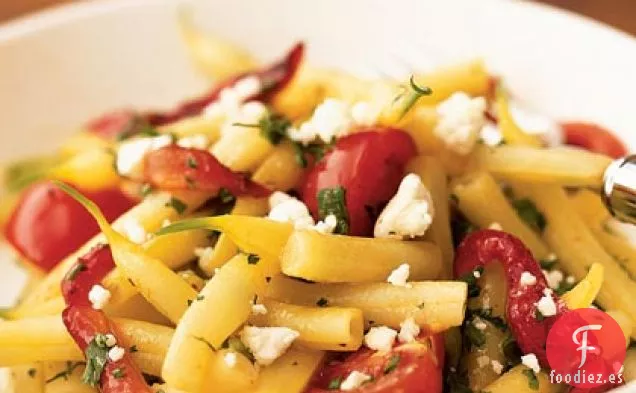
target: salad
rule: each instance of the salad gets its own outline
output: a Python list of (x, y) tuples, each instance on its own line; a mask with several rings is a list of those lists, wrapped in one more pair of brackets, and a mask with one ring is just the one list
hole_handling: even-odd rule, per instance
[(609, 217), (596, 190), (610, 161), (627, 153), (621, 141), (598, 125), (572, 121), (560, 122), (531, 112), (478, 60), (397, 81), (361, 79), (338, 71), (313, 68), (304, 61), (305, 44), (297, 43), (271, 64), (260, 64), (244, 49), (200, 32), (184, 19), (181, 28), (196, 67), (216, 80), (208, 92), (165, 111), (118, 109), (90, 120), (55, 152), (10, 163), (4, 169), (4, 195), (0, 203), (0, 221), (6, 241), (31, 277), (16, 306), (3, 311), (0, 326), (0, 365), (10, 381), (9, 392), (197, 393), (201, 392), (366, 393), (405, 392), (603, 392), (636, 378), (636, 350), (629, 348), (618, 378), (589, 390), (552, 381), (546, 345), (551, 328), (562, 315), (593, 306), (604, 310), (620, 327), (626, 347), (636, 335), (636, 247), (631, 229)]

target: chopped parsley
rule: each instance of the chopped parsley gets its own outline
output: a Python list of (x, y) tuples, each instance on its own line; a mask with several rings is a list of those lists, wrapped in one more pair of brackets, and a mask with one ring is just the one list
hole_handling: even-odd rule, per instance
[(87, 361), (85, 370), (81, 381), (93, 387), (97, 387), (103, 371), (108, 359), (108, 353), (109, 349), (105, 343), (106, 339), (103, 334), (97, 334), (90, 342), (85, 351), (85, 357)]
[(235, 201), (235, 197), (230, 191), (225, 188), (220, 188), (219, 191), (218, 196), (219, 200), (223, 203), (231, 203)]
[(338, 390), (340, 387), (342, 383), (343, 379), (342, 377), (334, 377), (329, 383), (327, 389), (330, 390)]
[(390, 373), (396, 369), (401, 359), (400, 355), (396, 354), (390, 358), (384, 369), (384, 373), (385, 375)]
[(67, 380), (72, 374), (76, 368), (80, 366), (86, 364), (83, 362), (73, 362), (67, 361), (66, 364), (66, 369), (54, 375), (45, 381), (47, 384), (56, 380), (60, 378), (64, 378), (62, 379)]
[(550, 258), (552, 259), (544, 259), (540, 260), (540, 264), (542, 269), (547, 270), (552, 270), (558, 262), (558, 259)]
[(271, 144), (276, 145), (282, 142), (287, 136), (287, 130), (291, 125), (291, 121), (282, 115), (274, 113), (270, 111), (267, 115), (260, 119), (258, 123), (254, 124), (233, 123), (234, 126), (238, 126), (256, 128), (260, 129), (260, 132), (263, 137), (269, 140)]
[(216, 348), (210, 343), (205, 339), (201, 337), (199, 337), (193, 336), (194, 339), (203, 343), (207, 345), (209, 349), (213, 351), (214, 352), (216, 352)]
[(122, 368), (117, 368), (112, 371), (112, 375), (117, 379), (120, 379), (124, 377), (125, 375), (125, 374)]
[(321, 297), (321, 298), (317, 300), (316, 305), (319, 307), (326, 307), (328, 304), (329, 303), (327, 299), (323, 297)]
[(535, 312), (535, 319), (538, 321), (543, 321), (545, 318), (545, 316), (541, 313), (539, 309), (536, 309)]
[(152, 193), (153, 189), (151, 185), (147, 183), (144, 183), (141, 187), (140, 191), (140, 195), (143, 197), (145, 197)]
[(503, 331), (507, 331), (508, 327), (505, 321), (501, 317), (497, 317), (492, 315), (492, 308), (482, 308), (478, 309), (472, 309), (467, 311), (471, 319), (477, 317), (489, 322), (493, 325), (499, 329)]
[(349, 221), (348, 212), (346, 206), (346, 190), (341, 186), (333, 188), (326, 188), (319, 190), (317, 194), (319, 215), (323, 221), (328, 216), (332, 214), (337, 218), (337, 224), (334, 233), (346, 235), (349, 231)]
[(79, 273), (84, 271), (88, 269), (87, 268), (85, 264), (80, 262), (78, 262), (68, 271), (65, 277), (66, 282), (67, 281), (74, 281)]
[(34, 368), (29, 368), (27, 372), (27, 373), (30, 378), (34, 378), (37, 373), (37, 370)]
[(477, 284), (477, 279), (475, 276), (474, 272), (478, 272), (481, 275), (483, 272), (483, 267), (479, 267), (474, 270), (467, 273), (458, 279), (465, 282), (466, 282), (468, 286), (468, 297), (470, 298), (479, 296), (480, 292), (480, 288)]
[(253, 265), (257, 264), (260, 260), (260, 258), (258, 255), (254, 254), (249, 254), (247, 258), (247, 260), (248, 264)]
[(405, 87), (403, 91), (399, 95), (395, 97), (393, 103), (399, 107), (400, 111), (398, 119), (402, 119), (406, 114), (415, 104), (421, 97), (427, 95), (431, 95), (432, 91), (429, 87), (425, 86), (420, 86), (416, 84), (414, 80), (414, 76), (412, 75), (409, 81), (409, 86)]
[(136, 345), (132, 345), (129, 349), (130, 354), (131, 353), (135, 353), (138, 352), (138, 349)]
[(239, 353), (243, 355), (253, 363), (256, 361), (252, 353), (238, 337), (230, 337), (223, 343), (222, 348), (228, 348), (235, 352)]
[(528, 379), (528, 385), (530, 389), (535, 390), (539, 390), (539, 381), (536, 375), (533, 370), (529, 369), (527, 369), (522, 372)]
[(512, 204), (523, 221), (536, 231), (541, 232), (545, 229), (546, 224), (546, 220), (543, 214), (539, 211), (534, 203), (530, 200), (526, 198), (521, 199), (512, 200)]
[(480, 330), (470, 321), (465, 324), (464, 330), (464, 334), (468, 342), (474, 347), (478, 348), (482, 347), (485, 343), (486, 339), (485, 334)]
[(195, 169), (198, 167), (198, 163), (194, 157), (193, 156), (189, 156), (187, 159), (187, 166), (190, 168)]
[(173, 197), (171, 197), (169, 201), (164, 205), (167, 207), (171, 207), (179, 214), (183, 214), (187, 208), (188, 206), (184, 202), (177, 198)]
[(335, 141), (328, 144), (316, 143), (311, 143), (306, 146), (295, 141), (292, 145), (294, 149), (296, 162), (303, 168), (307, 168), (308, 164), (307, 156), (312, 157), (316, 162), (321, 160), (324, 156), (328, 150), (332, 148)]

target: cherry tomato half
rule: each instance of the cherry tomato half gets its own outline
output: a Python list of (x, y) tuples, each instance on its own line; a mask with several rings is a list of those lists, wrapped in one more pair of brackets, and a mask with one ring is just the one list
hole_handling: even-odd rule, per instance
[[(44, 181), (33, 185), (23, 193), (5, 228), (5, 238), (28, 260), (47, 271), (51, 270), (56, 264), (99, 232), (96, 222), (86, 210), (75, 200), (50, 182)], [(116, 218), (136, 204), (136, 202), (127, 197), (118, 189), (108, 189), (99, 191), (83, 192), (85, 196), (94, 201), (102, 210), (106, 218), (111, 221)]]
[(561, 123), (566, 144), (571, 145), (578, 146), (590, 151), (607, 155), (614, 158), (619, 158), (627, 154), (627, 149), (621, 141), (609, 131), (595, 124), (578, 122)]
[(328, 362), (314, 377), (305, 393), (317, 393), (340, 392), (339, 385), (353, 370), (372, 376), (372, 380), (350, 392), (359, 393), (442, 393), (443, 379), (442, 374), (444, 358), (443, 340), (440, 335), (428, 336), (421, 335), (416, 342), (398, 345), (388, 352), (377, 352), (364, 347), (341, 361)]
[(379, 214), (378, 210), (393, 197), (403, 177), (405, 164), (416, 154), (415, 144), (406, 132), (396, 129), (371, 128), (339, 139), (332, 150), (309, 171), (301, 190), (303, 200), (315, 218), (319, 218), (318, 193), (321, 189), (343, 187), (346, 193), (346, 203), (349, 219), (349, 235), (358, 236), (367, 236), (372, 234), (375, 220)]

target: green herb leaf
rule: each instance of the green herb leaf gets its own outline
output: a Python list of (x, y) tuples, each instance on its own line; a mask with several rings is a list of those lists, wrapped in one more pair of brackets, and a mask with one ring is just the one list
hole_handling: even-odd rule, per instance
[(393, 102), (394, 105), (397, 105), (400, 112), (399, 119), (402, 119), (406, 114), (415, 104), (422, 96), (431, 95), (433, 92), (429, 87), (417, 85), (414, 80), (414, 76), (411, 76), (408, 87), (404, 88), (404, 91), (395, 98)]
[(260, 258), (258, 255), (254, 254), (249, 254), (247, 260), (248, 264), (253, 265), (257, 264), (260, 260)]
[(399, 363), (401, 359), (400, 355), (396, 354), (390, 358), (384, 369), (384, 374), (388, 374), (395, 370), (399, 364)]
[(296, 161), (301, 168), (307, 168), (308, 163), (306, 155), (313, 157), (314, 161), (317, 162), (321, 160), (324, 156), (328, 150), (332, 148), (335, 142), (335, 140), (328, 144), (318, 143), (311, 143), (306, 146), (298, 142), (294, 142), (292, 145), (294, 149)]
[(474, 272), (479, 272), (479, 274), (483, 273), (483, 267), (479, 267), (472, 271), (467, 273), (458, 279), (465, 282), (466, 282), (468, 286), (468, 297), (471, 298), (479, 296), (480, 292), (480, 288), (477, 284), (477, 279), (475, 276)]
[(343, 380), (343, 378), (341, 377), (335, 377), (330, 381), (328, 386), (327, 389), (330, 390), (338, 390), (340, 387)]
[(465, 324), (464, 331), (465, 336), (470, 344), (474, 347), (479, 348), (483, 346), (486, 340), (484, 333), (480, 330), (470, 321)]
[(544, 215), (538, 210), (536, 206), (531, 200), (525, 198), (523, 199), (512, 200), (512, 204), (518, 214), (529, 226), (539, 232), (543, 232), (546, 225), (546, 221)]
[(173, 197), (172, 196), (168, 202), (167, 202), (165, 206), (168, 207), (172, 207), (179, 214), (183, 214), (187, 208), (188, 206), (184, 202), (177, 198)]
[(209, 349), (213, 351), (214, 352), (216, 352), (216, 348), (204, 338), (202, 337), (191, 336), (196, 340), (199, 341), (207, 345)]
[(124, 370), (121, 368), (117, 368), (112, 371), (112, 375), (117, 379), (120, 379), (124, 377), (125, 375)]
[(230, 191), (225, 188), (221, 188), (218, 193), (218, 197), (222, 203), (231, 203), (235, 201), (235, 197)]
[(131, 353), (135, 353), (138, 352), (138, 349), (136, 345), (132, 345), (129, 349), (130, 354)]
[(3, 179), (4, 187), (8, 192), (19, 192), (35, 182), (46, 177), (49, 174), (50, 170), (61, 162), (61, 158), (57, 156), (41, 156), (39, 157), (29, 158), (11, 163), (5, 167)]
[(542, 321), (546, 318), (545, 317), (537, 308), (535, 311), (535, 319), (538, 321)]
[(243, 355), (253, 363), (256, 361), (253, 354), (245, 344), (237, 337), (230, 337), (223, 343), (222, 348), (228, 348), (235, 352), (239, 353)]
[(56, 380), (60, 378), (64, 378), (66, 381), (70, 377), (76, 368), (85, 364), (84, 362), (73, 362), (67, 361), (66, 364), (66, 369), (54, 375), (45, 381), (47, 384)]
[(319, 190), (317, 197), (318, 201), (319, 216), (323, 221), (328, 215), (332, 214), (337, 218), (337, 224), (334, 233), (346, 235), (349, 230), (349, 221), (348, 212), (346, 206), (346, 190), (340, 186), (333, 188), (327, 188)]
[(147, 183), (144, 183), (141, 187), (140, 191), (140, 195), (143, 197), (145, 197), (152, 193), (153, 189), (151, 185)]
[(198, 164), (196, 160), (193, 156), (189, 156), (187, 159), (187, 165), (189, 168), (196, 169), (198, 166)]
[(86, 265), (80, 262), (78, 262), (68, 271), (64, 279), (66, 281), (74, 281), (77, 276), (79, 273), (84, 271), (87, 269)]
[(528, 385), (530, 389), (535, 390), (539, 390), (539, 381), (536, 375), (533, 370), (529, 369), (527, 369), (522, 372), (528, 379)]
[(558, 262), (558, 259), (551, 258), (553, 259), (544, 259), (540, 260), (540, 264), (542, 269), (547, 270), (549, 271), (553, 269)]
[(326, 298), (322, 297), (321, 298), (320, 297), (316, 303), (316, 305), (319, 307), (326, 307), (328, 304), (328, 300)]
[(508, 327), (506, 323), (503, 318), (493, 316), (492, 313), (493, 310), (490, 307), (485, 309), (470, 309), (466, 312), (471, 320), (477, 317), (489, 322), (493, 325), (499, 329), (503, 331), (507, 331)]
[(96, 335), (85, 349), (85, 357), (87, 361), (85, 370), (81, 381), (93, 387), (97, 387), (103, 371), (108, 359), (108, 347), (104, 344), (103, 340), (97, 338), (102, 335)]
[(287, 137), (287, 129), (291, 126), (291, 122), (287, 118), (282, 115), (274, 113), (270, 111), (267, 115), (260, 119), (257, 124), (234, 123), (233, 125), (237, 126), (259, 128), (262, 136), (270, 141), (271, 144), (276, 145), (278, 144)]

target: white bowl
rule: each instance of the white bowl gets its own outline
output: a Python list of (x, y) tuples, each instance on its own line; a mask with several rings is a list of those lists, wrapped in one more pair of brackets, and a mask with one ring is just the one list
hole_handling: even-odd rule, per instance
[[(372, 0), (324, 0), (314, 2), (291, 0), (191, 1), (199, 25), (243, 44), (264, 60), (276, 58), (297, 39), (308, 42), (308, 56), (311, 63), (368, 72), (394, 65), (398, 57), (414, 58), (424, 68), (479, 56), (485, 59), (491, 69), (503, 76), (516, 95), (532, 107), (558, 118), (596, 121), (615, 131), (633, 149), (636, 145), (636, 117), (632, 96), (636, 91), (636, 39), (587, 19), (533, 3), (489, 0), (476, 1)], [(195, 74), (188, 60), (176, 26), (177, 5), (188, 1), (119, 0), (83, 2), (55, 9), (0, 26), (0, 161), (52, 149), (80, 123), (103, 111), (122, 106), (167, 107), (206, 88), (206, 82)], [(10, 283), (18, 280), (10, 271), (8, 263), (1, 263), (0, 304), (10, 302), (12, 291)]]

